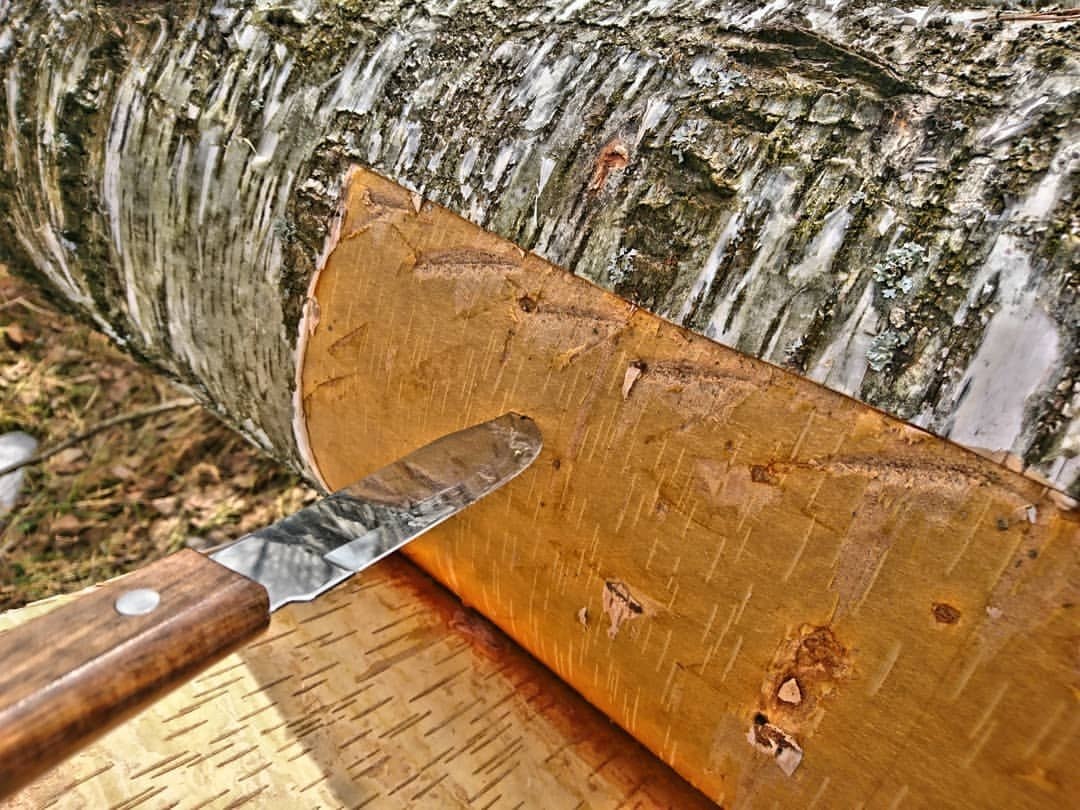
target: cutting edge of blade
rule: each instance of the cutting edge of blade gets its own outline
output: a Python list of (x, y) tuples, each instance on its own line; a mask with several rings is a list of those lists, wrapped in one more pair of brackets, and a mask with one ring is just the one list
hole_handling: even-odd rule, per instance
[[(258, 562), (235, 557), (246, 543), (267, 542), (261, 535), (268, 529), (278, 527), (310, 509), (325, 510), (332, 505), (327, 502), (331, 497), (351, 498), (362, 504), (364, 499), (349, 494), (350, 485), (264, 529), (246, 535), (232, 544), (215, 550), (210, 557), (219, 563), (264, 585), (271, 594), (271, 612), (291, 602), (311, 601), (335, 586), (376, 563), (523, 473), (539, 455), (543, 447), (543, 439), (538, 425), (530, 417), (510, 411), (497, 418), (480, 423), (440, 438), (436, 442), (473, 430), (508, 431), (506, 445), (513, 455), (514, 466), (480, 488), (472, 490), (469, 497), (442, 514), (432, 515), (431, 522), (424, 524), (410, 523), (415, 529), (395, 542), (360, 560), (357, 554), (349, 555), (365, 537), (364, 533), (355, 535), (326, 552), (317, 551), (306, 544), (298, 544), (310, 554), (332, 568), (327, 577), (317, 585), (309, 580), (308, 587), (301, 586), (301, 576), (296, 576), (288, 585), (284, 579), (275, 580), (270, 572), (261, 573), (262, 562), (270, 562), (260, 554)], [(271, 552), (274, 546), (268, 543), (260, 551)], [(379, 475), (377, 470), (359, 481)]]
[[(510, 423), (510, 435), (507, 439), (507, 445), (514, 457), (515, 465), (513, 469), (485, 484), (482, 489), (472, 491), (469, 499), (436, 516), (428, 523), (421, 525), (412, 524), (416, 530), (401, 538), (399, 542), (377, 554), (362, 560), (350, 552), (357, 550), (365, 539), (365, 535), (358, 536), (323, 554), (323, 559), (336, 566), (357, 573), (399, 550), (413, 540), (447, 520), (506, 484), (524, 472), (539, 455), (543, 447), (542, 435), (534, 420), (527, 416), (511, 411), (495, 419), (449, 434), (445, 438), (483, 428), (502, 428), (505, 421)], [(347, 487), (334, 494), (346, 493)], [(379, 475), (377, 471), (371, 475)]]

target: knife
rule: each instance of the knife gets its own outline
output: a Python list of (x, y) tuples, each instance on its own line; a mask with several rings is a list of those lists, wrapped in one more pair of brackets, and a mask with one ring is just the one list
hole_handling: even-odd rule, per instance
[(363, 479), (208, 556), (186, 549), (109, 583), (30, 622), (0, 634), (0, 796), (19, 788), (99, 735), (237, 647), (267, 626), (271, 612), (290, 602), (311, 600), (387, 555), (518, 475), (537, 457), (543, 444), (538, 427), (528, 417), (511, 413), (438, 439)]

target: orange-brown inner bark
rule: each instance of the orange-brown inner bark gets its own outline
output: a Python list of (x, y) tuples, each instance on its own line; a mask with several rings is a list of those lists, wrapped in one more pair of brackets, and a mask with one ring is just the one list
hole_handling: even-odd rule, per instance
[(888, 805), (892, 802), (1030, 807), (1080, 791), (1076, 769), (1067, 766), (1076, 732), (1077, 517), (1043, 486), (851, 400), (669, 324), (370, 173), (357, 170), (348, 189), (342, 235), (314, 288), (320, 314), (302, 363), (302, 398), (312, 453), (324, 479), (335, 488), (435, 437), (512, 409), (536, 418), (546, 438), (543, 456), (520, 479), (410, 546), (410, 555), (718, 802), (752, 796), (755, 806)]

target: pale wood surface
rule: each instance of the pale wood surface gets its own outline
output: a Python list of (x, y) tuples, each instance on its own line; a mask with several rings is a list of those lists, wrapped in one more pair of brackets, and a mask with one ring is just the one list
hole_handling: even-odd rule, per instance
[[(1080, 796), (1080, 775), (1072, 763), (1077, 743), (1077, 516), (1060, 497), (1027, 479), (855, 402), (670, 325), (366, 171), (356, 171), (349, 190), (342, 235), (315, 288), (302, 387), (311, 447), (327, 482), (335, 487), (437, 435), (513, 408), (538, 420), (546, 451), (522, 479), (411, 546), (412, 556), (725, 807), (1042, 807)], [(789, 749), (775, 762), (747, 738)], [(785, 739), (802, 748), (799, 764)]]
[[(127, 576), (96, 589), (30, 623), (0, 634), (0, 796), (12, 792), (112, 727), (212, 664), (264, 629), (270, 620), (269, 598), (264, 587), (186, 548)], [(138, 589), (153, 589), (161, 599), (156, 609), (141, 615), (120, 615), (114, 607), (121, 594)]]
[[(499, 632), (405, 560), (391, 557), (313, 603), (290, 605), (274, 614), (268, 633), (137, 716), (0, 805), (6, 810), (52, 808), (180, 808), (489, 808), (704, 808), (712, 805)], [(12, 627), (68, 598), (0, 615), (0, 628)]]

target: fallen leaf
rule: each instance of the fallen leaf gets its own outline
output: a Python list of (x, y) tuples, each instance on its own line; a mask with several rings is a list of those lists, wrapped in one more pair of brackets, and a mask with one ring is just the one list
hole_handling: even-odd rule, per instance
[(168, 516), (174, 515), (177, 510), (179, 499), (175, 496), (171, 496), (153, 499), (149, 503), (154, 510), (163, 515)]
[(216, 487), (197, 492), (192, 494), (185, 499), (185, 507), (192, 512), (200, 513), (204, 517), (220, 509), (228, 494), (223, 488)]
[(67, 513), (54, 519), (51, 523), (51, 530), (56, 534), (65, 534), (67, 535), (76, 534), (86, 528), (82, 520), (72, 513)]
[(49, 467), (55, 472), (63, 474), (69, 474), (77, 471), (84, 465), (77, 463), (84, 458), (85, 454), (83, 449), (78, 447), (71, 447), (57, 453), (49, 462)]
[(4, 367), (0, 374), (7, 380), (11, 382), (16, 382), (25, 378), (32, 371), (32, 364), (24, 359), (22, 359), (11, 365)]
[(182, 520), (178, 515), (174, 517), (166, 517), (162, 519), (154, 521), (149, 528), (148, 534), (151, 540), (158, 546), (171, 546), (174, 540), (178, 539), (179, 533), (186, 528)]
[(6, 343), (13, 349), (19, 349), (27, 343), (31, 341), (32, 337), (17, 323), (13, 323), (3, 328), (4, 336)]
[(110, 475), (119, 480), (128, 480), (134, 476), (135, 474), (130, 468), (122, 464), (117, 464), (109, 468)]
[(131, 392), (134, 386), (132, 382), (124, 377), (109, 384), (106, 395), (110, 402), (114, 403), (127, 402), (130, 398)]
[(165, 475), (159, 473), (143, 479), (143, 488), (146, 494), (150, 494), (164, 492), (169, 492), (170, 479)]

